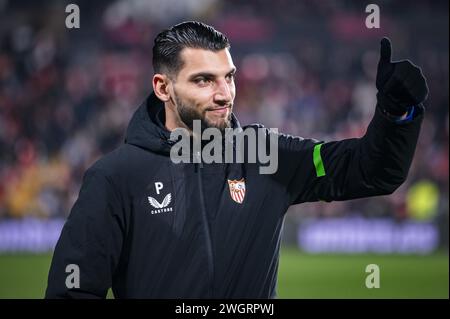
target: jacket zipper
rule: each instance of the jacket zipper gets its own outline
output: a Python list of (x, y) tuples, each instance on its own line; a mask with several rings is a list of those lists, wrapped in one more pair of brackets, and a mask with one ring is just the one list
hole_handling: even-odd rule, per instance
[(213, 298), (214, 286), (214, 267), (211, 237), (208, 220), (206, 212), (204, 197), (203, 191), (202, 178), (201, 171), (203, 167), (203, 163), (201, 161), (201, 156), (200, 158), (200, 162), (197, 167), (198, 168), (197, 173), (199, 186), (200, 202), (200, 206), (202, 214), (203, 220), (203, 224), (206, 237), (207, 253), (208, 261), (209, 277), (210, 281), (209, 292), (210, 297)]

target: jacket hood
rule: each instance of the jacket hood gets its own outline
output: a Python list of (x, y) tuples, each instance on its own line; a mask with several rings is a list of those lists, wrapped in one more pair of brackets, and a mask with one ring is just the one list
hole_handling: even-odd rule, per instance
[[(170, 140), (170, 131), (165, 128), (165, 112), (164, 103), (156, 97), (153, 91), (143, 102), (138, 108), (132, 117), (127, 129), (125, 143), (137, 146), (144, 149), (158, 153), (169, 154), (171, 146), (177, 142)], [(240, 124), (233, 113), (231, 116), (231, 123), (233, 128), (239, 128)]]

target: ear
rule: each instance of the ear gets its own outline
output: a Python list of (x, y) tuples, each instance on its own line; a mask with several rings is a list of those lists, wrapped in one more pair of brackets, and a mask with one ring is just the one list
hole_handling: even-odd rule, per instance
[(161, 74), (155, 74), (153, 77), (152, 81), (153, 89), (155, 94), (160, 100), (164, 102), (168, 102), (170, 99), (170, 92), (169, 90), (170, 80), (167, 75)]

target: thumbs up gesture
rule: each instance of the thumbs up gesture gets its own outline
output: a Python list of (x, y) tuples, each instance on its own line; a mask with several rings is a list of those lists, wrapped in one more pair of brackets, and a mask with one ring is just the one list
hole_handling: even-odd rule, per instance
[(411, 106), (419, 105), (425, 101), (429, 92), (426, 80), (420, 68), (408, 60), (397, 61), (395, 62), (391, 61), (391, 41), (387, 38), (381, 39), (380, 58), (378, 65), (376, 81), (376, 86), (378, 90), (377, 97), (379, 106), (391, 115), (396, 116), (401, 116), (405, 114)]

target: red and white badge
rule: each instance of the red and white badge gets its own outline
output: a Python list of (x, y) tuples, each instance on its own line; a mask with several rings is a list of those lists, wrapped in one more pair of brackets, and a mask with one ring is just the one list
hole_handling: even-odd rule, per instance
[(231, 198), (236, 202), (240, 204), (242, 203), (245, 197), (246, 188), (245, 185), (245, 181), (243, 177), (242, 179), (238, 180), (228, 180), (229, 187)]

